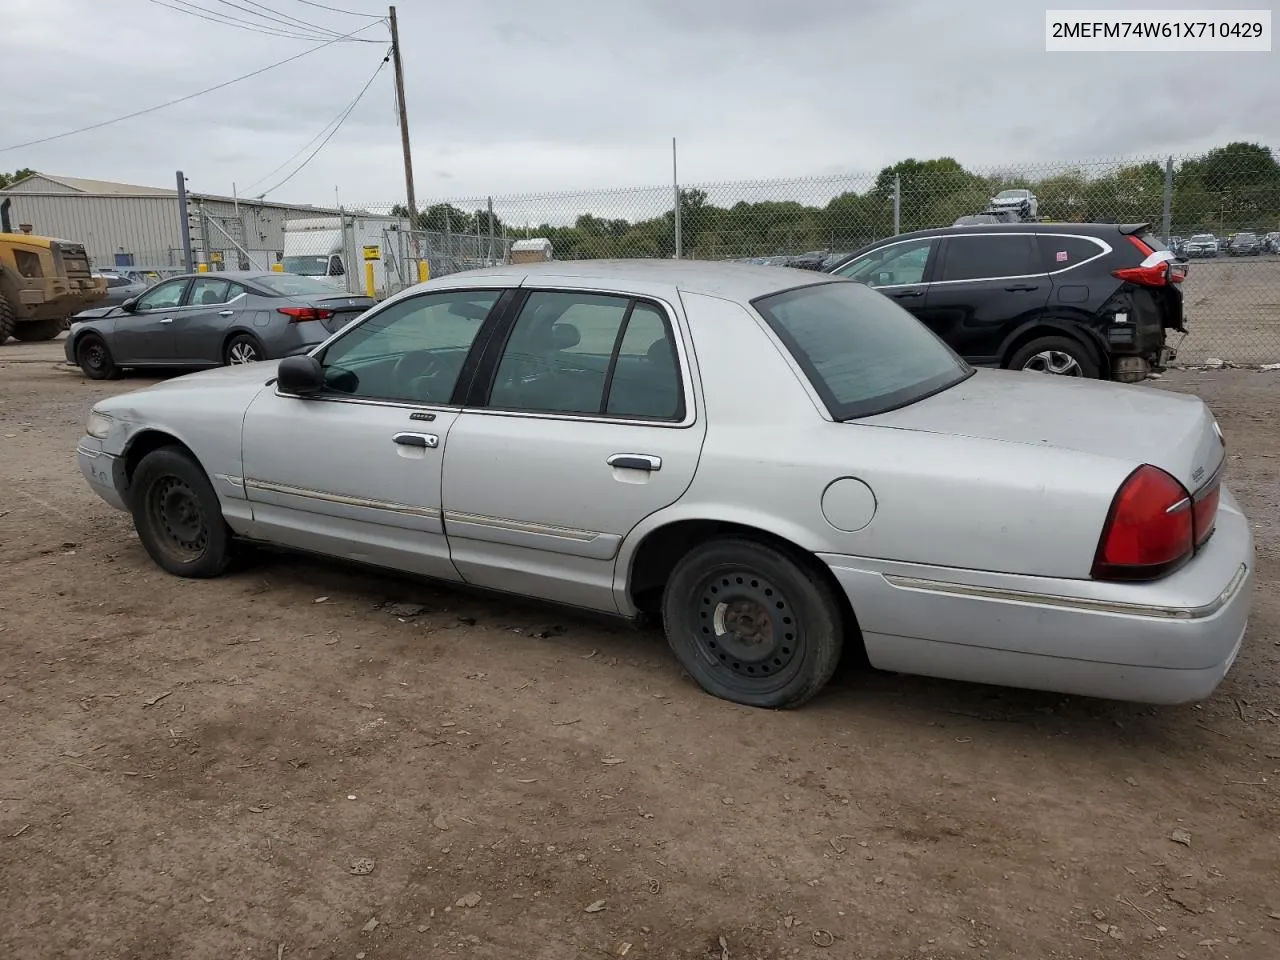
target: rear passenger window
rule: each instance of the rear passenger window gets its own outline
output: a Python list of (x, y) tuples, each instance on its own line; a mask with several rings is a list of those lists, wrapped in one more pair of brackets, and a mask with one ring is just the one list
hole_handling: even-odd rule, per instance
[(1039, 266), (1034, 235), (985, 234), (970, 236), (951, 236), (947, 242), (941, 280), (968, 280), (1022, 276), (1044, 272)]
[(519, 411), (614, 416), (641, 419), (680, 419), (683, 415), (682, 394), (672, 332), (663, 313), (655, 306), (621, 297), (583, 293), (534, 292), (530, 295), (514, 325), (498, 365), (489, 400), (494, 408)]
[(1084, 237), (1040, 235), (1038, 241), (1043, 269), (1047, 272), (1060, 271), (1079, 264), (1102, 253), (1102, 248), (1096, 243)]

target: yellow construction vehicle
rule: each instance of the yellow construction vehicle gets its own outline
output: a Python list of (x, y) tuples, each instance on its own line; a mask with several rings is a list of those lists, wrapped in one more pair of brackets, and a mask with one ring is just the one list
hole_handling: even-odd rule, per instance
[(29, 225), (22, 224), (18, 233), (12, 232), (9, 217), (10, 198), (0, 201), (0, 345), (11, 336), (20, 341), (51, 340), (67, 327), (72, 316), (106, 297), (106, 279), (92, 276), (84, 246), (63, 240), (33, 235)]

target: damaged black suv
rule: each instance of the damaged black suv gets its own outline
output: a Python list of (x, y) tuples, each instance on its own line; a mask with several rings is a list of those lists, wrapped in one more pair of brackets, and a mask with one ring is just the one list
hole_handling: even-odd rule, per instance
[(1163, 369), (1176, 355), (1166, 341), (1166, 331), (1186, 332), (1181, 287), (1188, 270), (1149, 229), (1149, 224), (1020, 223), (940, 228), (900, 235), (872, 244), (825, 268), (829, 273), (865, 283), (901, 304), (972, 364), (1074, 376), (1135, 382)]

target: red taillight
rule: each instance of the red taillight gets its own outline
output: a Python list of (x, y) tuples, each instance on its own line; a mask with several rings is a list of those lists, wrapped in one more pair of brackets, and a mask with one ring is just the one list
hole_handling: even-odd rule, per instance
[(1143, 465), (1134, 471), (1121, 486), (1114, 499), (1100, 540), (1092, 571), (1093, 578), (1111, 580), (1147, 580), (1159, 577), (1175, 569), (1193, 554), (1196, 543), (1192, 500), (1185, 489), (1173, 476), (1151, 465)]
[(1129, 233), (1128, 238), (1131, 243), (1140, 250), (1144, 258), (1155, 252), (1148, 244), (1139, 237)]
[(1220, 498), (1220, 483), (1216, 478), (1212, 483), (1197, 493), (1194, 498), (1193, 505), (1193, 519), (1196, 547), (1203, 545), (1214, 531)]
[(333, 311), (314, 307), (280, 307), (278, 312), (289, 317), (291, 323), (310, 321), (318, 321), (328, 319), (333, 316)]
[(1139, 285), (1146, 286), (1164, 286), (1171, 282), (1181, 282), (1181, 277), (1175, 280), (1171, 275), (1169, 261), (1162, 261), (1152, 265), (1120, 269), (1113, 271), (1113, 276), (1119, 279)]

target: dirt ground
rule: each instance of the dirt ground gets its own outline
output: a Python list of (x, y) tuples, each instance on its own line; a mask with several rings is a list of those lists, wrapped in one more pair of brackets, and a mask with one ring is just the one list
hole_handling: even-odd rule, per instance
[(1280, 374), (1235, 370), (1170, 374), (1160, 386), (1200, 392), (1217, 410), (1232, 448), (1229, 480), (1257, 526), (1260, 574), (1254, 617), (1240, 662), (1204, 705), (1157, 709), (842, 669), (829, 690), (800, 711), (776, 713), (737, 707), (702, 694), (676, 667), (660, 636), (551, 609), (466, 594), (310, 560), (269, 556), (218, 582), (183, 582), (160, 573), (143, 553), (128, 519), (91, 495), (75, 467), (74, 448), (92, 401), (151, 381), (93, 384), (57, 364), (60, 344), (0, 347), (0, 955), (16, 958), (532, 958), (934, 958), (1236, 958), (1280, 957), (1280, 516)]
[(1191, 261), (1184, 287), (1184, 308), (1189, 334), (1178, 346), (1178, 361), (1184, 363), (1200, 363), (1209, 358), (1218, 358), (1241, 364), (1280, 363), (1280, 256), (1265, 255), (1257, 257), (1223, 257)]

